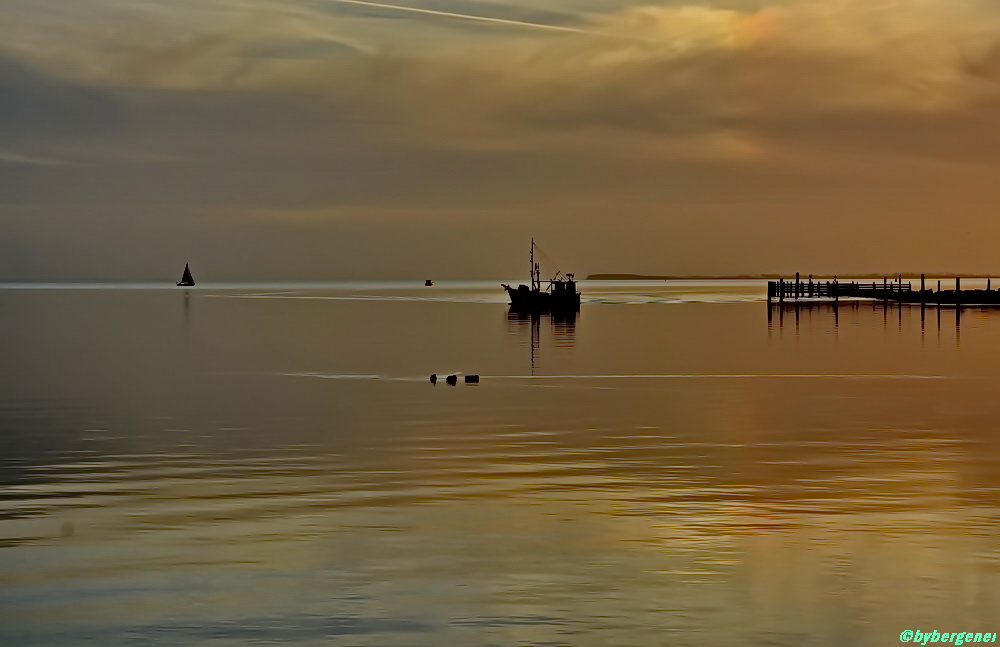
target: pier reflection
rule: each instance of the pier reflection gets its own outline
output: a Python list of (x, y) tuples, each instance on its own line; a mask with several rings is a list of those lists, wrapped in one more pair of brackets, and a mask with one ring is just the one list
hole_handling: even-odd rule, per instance
[(936, 328), (939, 334), (943, 326), (949, 327), (953, 325), (958, 336), (964, 319), (974, 318), (978, 320), (992, 319), (1000, 323), (1000, 308), (988, 305), (966, 306), (923, 304), (910, 304), (887, 301), (840, 300), (805, 302), (801, 301), (775, 302), (767, 304), (768, 331), (793, 326), (797, 333), (803, 324), (812, 325), (818, 322), (816, 318), (821, 316), (836, 332), (847, 319), (853, 323), (858, 322), (860, 317), (873, 317), (881, 318), (884, 330), (888, 328), (893, 321), (900, 332), (904, 329), (904, 321), (918, 321), (922, 334), (930, 327)]

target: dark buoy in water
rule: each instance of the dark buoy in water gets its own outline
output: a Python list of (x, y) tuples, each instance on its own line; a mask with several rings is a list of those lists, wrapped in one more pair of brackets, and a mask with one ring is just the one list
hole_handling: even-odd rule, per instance
[(477, 373), (473, 375), (466, 375), (464, 378), (464, 382), (467, 384), (479, 384), (480, 377)]
[(433, 281), (430, 279), (426, 279), (424, 285), (425, 286), (433, 286)]
[(435, 374), (431, 374), (429, 379), (432, 384), (436, 384), (437, 380), (437, 376), (436, 373)]
[(457, 383), (457, 375), (450, 375), (446, 377), (446, 383), (451, 386), (455, 386)]

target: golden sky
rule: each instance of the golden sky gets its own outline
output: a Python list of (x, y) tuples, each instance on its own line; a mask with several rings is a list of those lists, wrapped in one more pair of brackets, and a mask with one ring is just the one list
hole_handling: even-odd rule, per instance
[(411, 0), (405, 3), (361, 0), (149, 0), (124, 4), (111, 0), (10, 0), (0, 10), (0, 280), (168, 280), (189, 260), (203, 280), (406, 278), (519, 278), (531, 235), (569, 272), (701, 273), (937, 271), (998, 272), (994, 241), (1000, 233), (1000, 5), (990, 0), (831, 0), (625, 3), (602, 0)]

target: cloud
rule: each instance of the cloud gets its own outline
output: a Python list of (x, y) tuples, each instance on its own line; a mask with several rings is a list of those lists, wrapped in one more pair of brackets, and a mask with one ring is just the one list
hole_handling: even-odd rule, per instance
[[(410, 142), (429, 147), (467, 147), (510, 151), (552, 146), (631, 151), (638, 154), (743, 161), (780, 158), (781, 144), (808, 141), (866, 146), (865, 140), (909, 147), (923, 128), (965, 132), (957, 120), (989, 121), (994, 103), (1000, 103), (1000, 9), (980, 0), (802, 0), (798, 2), (684, 6), (648, 5), (572, 18), (569, 12), (520, 9), (513, 5), (436, 0), (395, 12), (391, 3), (313, 3), (301, 0), (293, 3), (243, 2), (213, 29), (191, 27), (165, 32), (135, 16), (100, 31), (82, 29), (91, 41), (68, 38), (74, 47), (26, 48), (50, 64), (93, 85), (306, 94), (324, 99), (349, 116), (363, 115), (408, 126)], [(444, 25), (464, 24), (452, 16), (475, 16), (495, 12), (497, 35), (472, 48), (467, 40), (397, 44), (343, 38), (344, 25), (384, 23), (417, 32), (436, 20)], [(563, 32), (535, 34), (529, 29), (512, 33), (509, 27), (546, 20)], [(394, 19), (351, 13), (356, 10), (388, 12)], [(949, 148), (948, 142), (931, 135), (935, 148)]]
[[(46, 43), (23, 47), (27, 54), (93, 83), (183, 89), (239, 89), (299, 92), (361, 107), (365, 111), (394, 111), (408, 120), (461, 125), (502, 122), (551, 129), (600, 126), (668, 132), (744, 128), (757, 122), (825, 114), (945, 112), (995, 98), (1000, 71), (1000, 9), (979, 0), (814, 0), (743, 7), (639, 5), (616, 11), (577, 17), (558, 11), (529, 11), (498, 3), (426, 2), (411, 6), (353, 0), (319, 4), (301, 1), (289, 3), (242, 3), (214, 28), (162, 28), (139, 16), (100, 28), (64, 26), (70, 46)], [(480, 33), (493, 28), (496, 36), (474, 41), (457, 37), (469, 22), (455, 17), (475, 18)], [(452, 30), (448, 39), (413, 41), (417, 33), (439, 34), (429, 27), (435, 22)], [(346, 31), (381, 34), (381, 38), (347, 37)], [(394, 25), (396, 31), (365, 31), (372, 25)], [(351, 13), (355, 9), (381, 12), (390, 18)], [(534, 35), (533, 28), (559, 31)]]
[(702, 7), (635, 7), (601, 18), (594, 26), (622, 37), (619, 41), (577, 34), (539, 43), (517, 52), (499, 50), (483, 56), (383, 57), (373, 62), (365, 92), (377, 102), (398, 104), (411, 114), (436, 115), (448, 121), (488, 117), (561, 128), (592, 124), (667, 131), (740, 126), (760, 121), (861, 113), (931, 113), (958, 110), (996, 96), (996, 85), (982, 82), (997, 66), (995, 34), (1000, 33), (1000, 13), (989, 9), (973, 12), (962, 3), (900, 0), (878, 3), (844, 0), (835, 3), (812, 1), (748, 11)]
[(339, 36), (326, 15), (298, 4), (276, 7), (265, 1), (222, 5), (210, 2), (186, 11), (157, 3), (130, 6), (125, 10), (109, 15), (96, 10), (105, 8), (103, 0), (93, 0), (87, 3), (96, 15), (76, 17), (61, 10), (49, 13), (28, 11), (6, 15), (0, 10), (0, 36), (6, 44), (9, 58), (29, 63), (33, 68), (92, 87), (177, 89), (182, 90), (281, 90), (290, 87), (300, 90), (309, 85), (298, 81), (303, 74), (315, 75), (315, 63), (335, 65), (340, 58), (360, 52), (364, 46), (348, 36)]
[(41, 135), (64, 134), (107, 130), (114, 125), (119, 117), (116, 101), (106, 92), (45, 73), (19, 60), (0, 54), (0, 122), (4, 125), (0, 135), (1, 141), (32, 139)]
[[(17, 141), (0, 141), (1, 160), (14, 180), (5, 186), (0, 210), (18, 222), (34, 265), (23, 270), (27, 277), (79, 248), (94, 258), (73, 257), (73, 271), (131, 275), (156, 265), (176, 270), (176, 257), (193, 241), (235, 277), (272, 253), (287, 265), (287, 276), (348, 276), (360, 267), (382, 277), (407, 273), (393, 258), (410, 252), (421, 277), (456, 271), (450, 259), (431, 268), (419, 264), (462, 247), (472, 256), (496, 259), (495, 245), (535, 235), (564, 241), (584, 257), (618, 254), (605, 265), (649, 272), (772, 271), (781, 258), (805, 262), (822, 253), (872, 269), (851, 225), (875, 228), (863, 245), (937, 255), (940, 232), (933, 225), (942, 214), (975, 225), (963, 243), (988, 260), (1000, 149), (998, 8), (967, 0), (810, 0), (717, 6), (636, 6), (555, 23), (617, 36), (543, 30), (424, 14), (296, 0), (286, 3), (209, 1), (204, 5), (144, 4), (150, 15), (104, 16), (95, 25), (74, 14), (59, 30), (21, 30), (8, 40), (17, 52), (0, 59), (0, 117), (28, 135)], [(158, 248), (156, 262), (138, 254), (127, 271), (118, 267), (121, 248)], [(413, 1), (436, 11), (463, 12), (461, 0)], [(514, 21), (541, 19), (513, 8), (493, 15)], [(469, 3), (469, 13), (489, 13), (492, 3)], [(807, 247), (788, 244), (804, 234), (820, 241)], [(373, 264), (371, 249), (392, 250)], [(834, 220), (848, 226), (831, 233), (826, 225)]]
[(0, 150), (0, 167), (4, 164), (23, 164), (39, 166), (66, 166), (74, 163), (68, 161), (45, 157), (21, 154), (16, 152)]

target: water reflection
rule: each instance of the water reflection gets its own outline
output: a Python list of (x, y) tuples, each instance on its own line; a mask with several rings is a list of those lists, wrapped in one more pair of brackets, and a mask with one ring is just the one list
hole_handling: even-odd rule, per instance
[(570, 311), (549, 313), (533, 313), (507, 310), (508, 332), (521, 332), (527, 328), (531, 330), (532, 339), (540, 338), (540, 331), (542, 322), (546, 322), (553, 335), (553, 346), (567, 348), (575, 346), (576, 342), (576, 326), (579, 313)]
[(542, 325), (544, 321), (551, 335), (551, 347), (558, 349), (568, 349), (576, 346), (576, 324), (579, 313), (574, 311), (567, 311), (547, 313), (529, 312), (518, 311), (511, 309), (506, 314), (508, 334), (527, 335), (530, 347), (530, 375), (535, 375), (538, 365), (542, 344)]
[[(1000, 603), (1000, 439), (996, 430), (1000, 317), (993, 311), (931, 312), (866, 303), (775, 310), (765, 331), (758, 301), (587, 305), (578, 345), (576, 317), (506, 314), (502, 303), (381, 298), (364, 300), (313, 298), (208, 298), (192, 293), (190, 338), (184, 337), (179, 293), (0, 294), (0, 347), (7, 370), (0, 379), (0, 644), (241, 644), (246, 642), (399, 646), (514, 644), (633, 645), (883, 645), (914, 624), (987, 630)], [(431, 370), (483, 372), (483, 388), (427, 388)], [(400, 379), (303, 379), (318, 375)]]
[(942, 325), (942, 317), (945, 317), (945, 325), (953, 325), (956, 331), (960, 330), (964, 315), (974, 314), (981, 318), (994, 318), (1000, 323), (1000, 308), (993, 306), (961, 306), (925, 304), (911, 304), (876, 301), (843, 300), (831, 301), (769, 303), (767, 308), (768, 328), (783, 328), (789, 323), (794, 323), (796, 330), (800, 328), (804, 319), (812, 323), (814, 312), (826, 316), (834, 329), (839, 329), (842, 315), (847, 314), (856, 317), (864, 313), (881, 318), (884, 328), (892, 321), (896, 322), (897, 330), (902, 331), (904, 319), (908, 321), (918, 317), (921, 330), (925, 332), (929, 318), (940, 332)]

